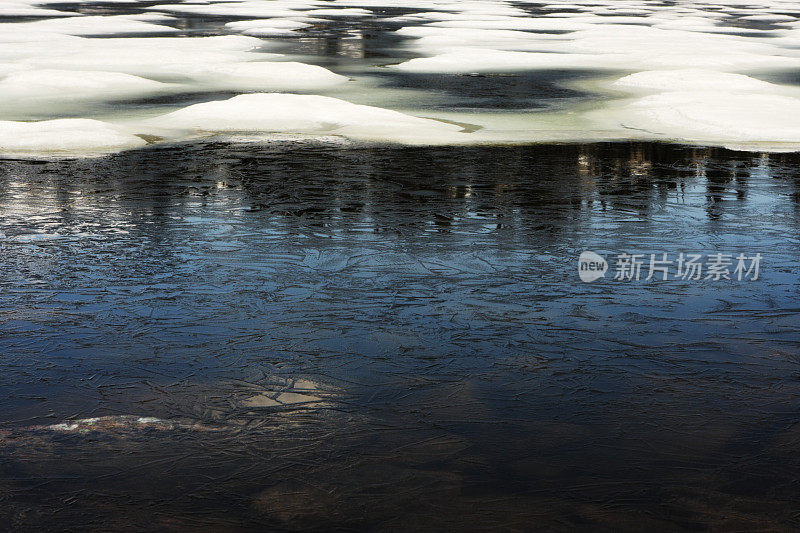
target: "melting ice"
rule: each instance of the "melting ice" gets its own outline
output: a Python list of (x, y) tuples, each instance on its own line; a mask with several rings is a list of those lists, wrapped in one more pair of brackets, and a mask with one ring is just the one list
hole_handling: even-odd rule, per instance
[[(547, 141), (658, 140), (780, 151), (800, 150), (800, 89), (790, 81), (800, 64), (800, 6), (795, 2), (773, 0), (743, 5), (735, 2), (583, 1), (566, 3), (538, 1), (372, 0), (298, 0), (181, 2), (156, 5), (134, 1), (91, 3), (13, 0), (0, 6), (0, 107), (0, 150), (6, 153), (101, 152), (141, 147), (149, 143), (231, 134), (335, 136), (352, 139), (422, 144), (523, 143)], [(328, 49), (339, 40), (357, 45), (347, 53)], [(498, 103), (513, 88), (513, 110)]]

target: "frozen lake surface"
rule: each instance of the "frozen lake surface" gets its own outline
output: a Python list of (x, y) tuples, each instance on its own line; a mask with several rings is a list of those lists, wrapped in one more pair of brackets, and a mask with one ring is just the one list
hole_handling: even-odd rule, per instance
[[(92, 154), (217, 135), (245, 134), (254, 137), (289, 135), (322, 136), (417, 145), (528, 144), (532, 142), (667, 141), (775, 152), (800, 150), (800, 91), (797, 74), (800, 63), (800, 8), (796, 2), (772, 0), (742, 5), (731, 2), (596, 1), (571, 3), (431, 0), (250, 0), (165, 3), (132, 0), (77, 3), (63, 1), (40, 5), (34, 0), (14, 0), (0, 6), (0, 151), (6, 154)], [(271, 93), (245, 97), (242, 93)]]
[[(5, 231), (0, 295), (2, 519), (21, 528), (212, 530), (451, 529), (468, 522), (471, 529), (528, 528), (614, 530), (721, 528), (785, 530), (797, 527), (798, 287), (799, 158), (649, 144), (508, 147), (338, 148), (312, 143), (277, 143), (267, 147), (218, 144), (134, 151), (102, 159), (59, 162), (4, 161), (0, 167), (0, 221)], [(577, 256), (586, 249), (604, 253), (763, 253), (759, 280), (746, 280), (578, 281)]]
[[(426, 0), (311, 0), (50, 2), (0, 1), (0, 522), (15, 531), (487, 531), (798, 530), (798, 475), (800, 167), (800, 6), (795, 2), (655, 1), (525, 2)], [(727, 254), (731, 279), (646, 279), (650, 264), (664, 257)], [(591, 250), (610, 262), (604, 279), (581, 283), (577, 258)], [(624, 253), (640, 255), (641, 279), (613, 279)], [(760, 258), (758, 277), (733, 273), (738, 255)]]

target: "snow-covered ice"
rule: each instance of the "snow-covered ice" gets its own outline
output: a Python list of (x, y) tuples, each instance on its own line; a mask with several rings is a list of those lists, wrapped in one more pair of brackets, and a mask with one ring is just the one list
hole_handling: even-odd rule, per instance
[[(76, 38), (60, 43), (56, 50), (48, 53), (29, 43), (18, 43), (16, 53), (20, 64), (35, 68), (52, 69), (66, 69), (119, 72), (146, 77), (167, 77), (184, 76), (209, 65), (228, 64), (257, 59), (279, 58), (277, 55), (247, 53), (263, 43), (258, 38), (236, 35), (226, 36), (189, 38), (172, 37), (154, 38), (123, 38), (89, 39)], [(4, 50), (0, 47), (0, 59)]]
[[(743, 4), (727, 0), (661, 2), (646, 0), (579, 0), (574, 2), (477, 0), (198, 0), (157, 4), (135, 0), (103, 0), (101, 10), (94, 10), (90, 0), (77, 9), (70, 0), (9, 0), (0, 9), (0, 121), (4, 121), (3, 150), (20, 145), (57, 150), (73, 145), (89, 149), (142, 146), (143, 140), (132, 133), (178, 139), (213, 133), (280, 133), (419, 143), (535, 142), (545, 140), (654, 139), (763, 148), (765, 142), (800, 147), (800, 136), (793, 124), (800, 92), (786, 80), (800, 67), (800, 9), (795, 1), (757, 0)], [(510, 86), (515, 99), (513, 111), (497, 105)], [(559, 93), (564, 89), (581, 91), (578, 98)], [(40, 120), (67, 117), (78, 122)], [(218, 93), (210, 103), (202, 93)], [(25, 133), (14, 142), (12, 130)], [(58, 135), (70, 136), (61, 146)]]
[(167, 84), (123, 73), (98, 71), (56, 70), (40, 69), (42, 70), (23, 70), (10, 73), (0, 81), (0, 101), (35, 99), (44, 99), (67, 100), (84, 98), (99, 99), (111, 99), (125, 97), (141, 96), (167, 89)]
[(141, 138), (123, 131), (109, 124), (100, 121), (88, 119), (59, 119), (50, 121), (28, 122), (0, 121), (0, 153), (29, 152), (44, 152), (61, 151), (68, 152), (83, 151), (96, 152), (115, 151), (145, 146), (146, 142)]
[(424, 118), (417, 117), (390, 110), (354, 104), (338, 99), (320, 96), (273, 93), (257, 93), (237, 96), (230, 99), (193, 105), (154, 119), (150, 122), (160, 128), (215, 132), (238, 132), (247, 131), (268, 133), (334, 134), (363, 139), (400, 140), (412, 141), (416, 138), (431, 141), (455, 138), (462, 129), (458, 126)]
[(147, 34), (176, 33), (180, 31), (174, 28), (145, 21), (141, 15), (122, 15), (118, 16), (87, 16), (47, 19), (29, 22), (10, 23), (0, 24), (0, 33), (7, 31), (27, 31), (61, 33), (69, 35), (93, 35), (132, 34), (143, 33)]
[(347, 82), (348, 78), (334, 73), (322, 67), (295, 62), (271, 61), (227, 63), (202, 67), (187, 73), (195, 80), (206, 85), (221, 89), (247, 90), (304, 91), (318, 90), (339, 86)]
[(778, 86), (746, 75), (695, 69), (684, 69), (682, 70), (644, 71), (629, 75), (616, 80), (612, 85), (616, 88), (631, 90), (664, 91), (706, 91), (739, 92), (743, 91), (756, 92), (777, 92)]
[(734, 94), (717, 91), (678, 91), (647, 96), (625, 107), (624, 124), (629, 127), (650, 131), (670, 139), (715, 143), (749, 142), (760, 143), (791, 143), (800, 144), (800, 99), (779, 95), (751, 94)]

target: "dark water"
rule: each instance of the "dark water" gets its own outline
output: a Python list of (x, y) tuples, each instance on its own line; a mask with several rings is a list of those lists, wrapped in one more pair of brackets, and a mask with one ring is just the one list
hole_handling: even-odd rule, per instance
[[(98, 160), (0, 163), (0, 253), (0, 517), (4, 528), (26, 531), (505, 530), (790, 530), (800, 526), (799, 392), (800, 157), (640, 144), (448, 148), (337, 148), (296, 144), (196, 145), (121, 154)], [(760, 278), (755, 281), (615, 281), (609, 278), (585, 285), (578, 278), (577, 257), (584, 249), (603, 253), (762, 253)], [(177, 425), (56, 432), (40, 427), (75, 419), (122, 415), (159, 417)], [(302, 383), (320, 403), (254, 406), (248, 397)]]

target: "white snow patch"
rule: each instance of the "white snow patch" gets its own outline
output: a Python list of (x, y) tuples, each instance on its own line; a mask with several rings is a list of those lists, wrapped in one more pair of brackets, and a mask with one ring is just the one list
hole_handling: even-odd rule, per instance
[(268, 37), (298, 35), (297, 30), (311, 26), (308, 22), (290, 19), (274, 19), (260, 20), (256, 20), (252, 20), (231, 22), (226, 24), (227, 28), (240, 32), (246, 35), (258, 37)]
[(33, 22), (5, 23), (0, 24), (0, 33), (18, 31), (48, 32), (79, 36), (86, 35), (132, 34), (141, 33), (175, 33), (179, 30), (166, 26), (159, 25), (137, 19), (135, 15), (120, 15), (118, 16), (88, 16), (47, 19)]
[(732, 142), (800, 143), (800, 99), (779, 95), (751, 94), (736, 94), (714, 91), (702, 91), (696, 92), (680, 91), (651, 95), (640, 99), (624, 107), (622, 120), (625, 126), (649, 131), (667, 138), (711, 143)]
[(266, 38), (273, 37), (299, 36), (301, 35), (298, 31), (285, 28), (280, 28), (260, 27), (251, 29), (241, 32), (247, 35)]
[(0, 16), (5, 17), (49, 17), (53, 16), (60, 17), (81, 16), (77, 13), (71, 13), (48, 9), (33, 7), (26, 4), (14, 2), (8, 2), (0, 6)]
[(350, 137), (370, 139), (412, 139), (424, 142), (437, 138), (458, 136), (461, 128), (454, 125), (408, 115), (395, 111), (375, 107), (360, 105), (329, 97), (275, 93), (257, 93), (237, 96), (226, 100), (193, 105), (152, 120), (152, 124), (166, 128), (218, 132), (237, 132), (241, 131), (316, 134), (337, 134)]
[(24, 122), (0, 121), (0, 152), (11, 152), (89, 151), (96, 152), (115, 151), (145, 146), (146, 142), (140, 138), (122, 131), (106, 123), (89, 119), (60, 119), (36, 122)]
[(55, 431), (73, 431), (78, 428), (78, 423), (58, 423), (48, 426), (46, 428)]
[(593, 24), (589, 23), (576, 21), (570, 18), (562, 19), (507, 17), (485, 18), (481, 20), (477, 20), (471, 17), (464, 17), (464, 19), (448, 20), (432, 23), (431, 26), (440, 27), (482, 29), (517, 30), (538, 31), (574, 31), (591, 28)]
[(326, 8), (321, 9), (313, 9), (307, 13), (313, 16), (342, 17), (358, 17), (371, 16), (373, 13), (367, 10), (358, 8)]
[(201, 3), (169, 4), (156, 5), (147, 9), (154, 11), (205, 15), (224, 16), (255, 18), (260, 17), (267, 18), (300, 16), (304, 14), (303, 10), (312, 7), (314, 3), (308, 3), (296, 5), (286, 2), (245, 1), (244, 2)]
[(696, 69), (681, 69), (683, 70), (646, 71), (633, 74), (623, 77), (612, 83), (613, 87), (626, 89), (664, 91), (672, 92), (677, 91), (715, 91), (738, 92), (746, 91), (751, 92), (774, 92), (778, 86), (773, 84), (744, 75)]
[(18, 99), (25, 100), (29, 98), (65, 100), (76, 98), (109, 99), (136, 96), (148, 94), (166, 89), (170, 85), (123, 73), (96, 71), (50, 70), (23, 70), (16, 72), (12, 72), (0, 81), (0, 99)]
[(750, 15), (742, 17), (741, 16), (741, 20), (757, 21), (776, 22), (789, 22), (797, 20), (796, 18), (791, 16), (779, 14), (757, 14), (755, 15)]
[(455, 48), (448, 52), (429, 58), (416, 58), (392, 67), (398, 70), (420, 73), (460, 73), (517, 71), (547, 69), (587, 68), (593, 65), (596, 66), (596, 57), (590, 54), (568, 54), (508, 51), (472, 48)]
[(166, 423), (166, 421), (155, 417), (138, 417), (137, 421), (138, 423), (148, 425), (146, 424)]
[[(252, 59), (269, 59), (281, 57), (274, 54), (255, 54), (246, 52), (262, 44), (261, 40), (254, 37), (230, 35), (214, 37), (188, 38), (166, 37), (86, 39), (76, 37), (77, 41), (68, 41), (49, 51), (31, 48), (28, 43), (20, 44), (21, 63), (32, 67), (50, 69), (98, 70), (119, 72), (146, 77), (187, 75), (203, 66), (240, 62)], [(0, 58), (5, 48), (0, 46)]]
[(418, 28), (405, 28), (398, 31), (401, 35), (424, 36), (410, 45), (413, 50), (433, 57), (412, 59), (400, 65), (401, 70), (420, 72), (500, 72), (511, 69), (579, 68), (644, 70), (665, 69), (702, 68), (730, 71), (796, 68), (800, 65), (800, 51), (791, 47), (796, 38), (789, 29), (771, 39), (759, 39), (752, 37), (640, 26), (628, 24), (609, 24), (605, 25), (585, 23), (586, 28), (560, 35), (530, 33), (517, 39), (502, 39), (499, 34), (487, 35), (489, 40), (485, 43), (470, 35), (468, 31), (480, 31), (487, 24), (467, 31), (459, 21), (452, 24), (451, 33), (439, 33), (435, 30), (446, 23)]
[(237, 21), (226, 23), (226, 27), (236, 31), (245, 31), (255, 29), (266, 28), (277, 29), (275, 28), (296, 30), (310, 26), (308, 23), (292, 19), (273, 18), (265, 20), (261, 19)]
[(274, 62), (259, 61), (212, 65), (199, 68), (190, 74), (192, 78), (208, 86), (241, 90), (266, 90), (299, 91), (320, 90), (338, 86), (348, 81), (347, 77), (336, 74), (322, 67), (295, 62)]

